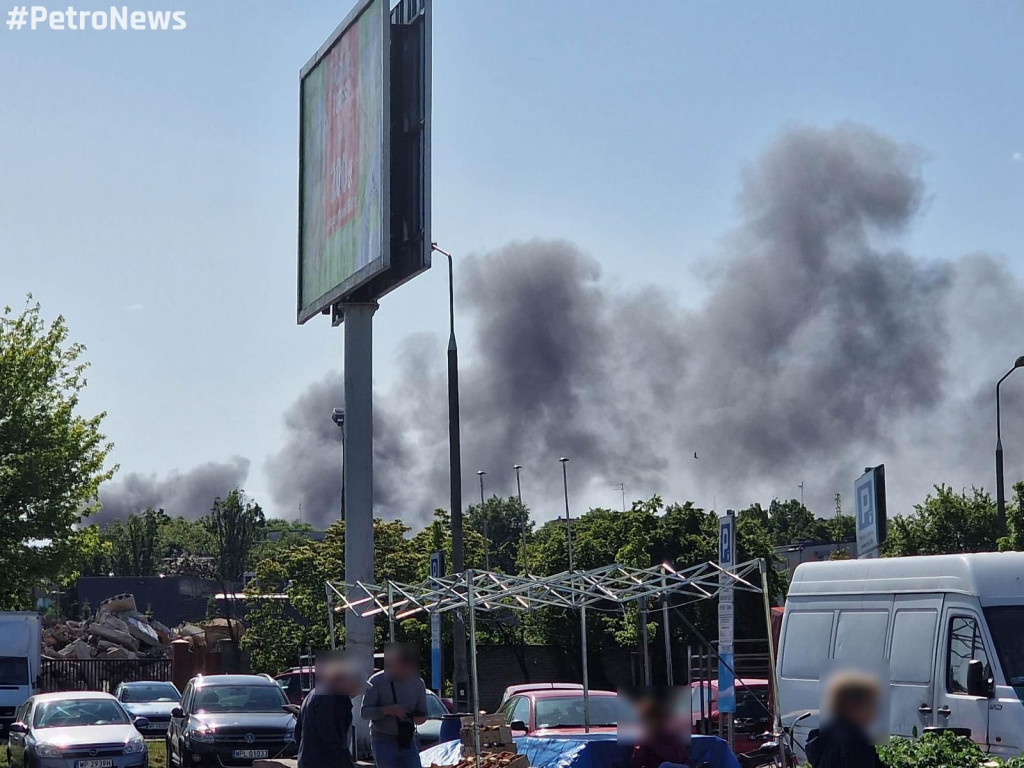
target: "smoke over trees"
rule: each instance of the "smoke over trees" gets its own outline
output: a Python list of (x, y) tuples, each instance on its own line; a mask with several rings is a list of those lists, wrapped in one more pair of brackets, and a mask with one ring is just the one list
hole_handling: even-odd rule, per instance
[[(521, 241), (461, 262), (457, 298), (460, 332), (465, 499), (472, 499), (477, 468), (488, 469), (488, 490), (508, 494), (514, 487), (513, 463), (524, 464), (524, 496), (539, 517), (553, 517), (560, 510), (561, 476), (556, 458), (567, 454), (574, 498), (613, 498), (610, 484), (623, 482), (634, 497), (656, 493), (737, 508), (778, 495), (787, 496), (806, 479), (809, 506), (830, 510), (835, 491), (846, 493), (865, 465), (886, 462), (891, 508), (906, 511), (936, 483), (991, 485), (992, 383), (1024, 348), (1021, 330), (1024, 291), (999, 258), (981, 253), (946, 262), (906, 253), (898, 245), (919, 214), (924, 196), (920, 152), (856, 124), (829, 129), (795, 128), (785, 133), (744, 174), (738, 200), (740, 225), (724, 237), (709, 268), (706, 298), (698, 305), (659, 286), (624, 288), (603, 282), (599, 263), (567, 241)], [(447, 450), (444, 339), (416, 334), (400, 349), (398, 385), (376, 394), (375, 431), (377, 515), (426, 523), (433, 508), (447, 506)], [(340, 432), (326, 417), (342, 398), (341, 375), (334, 372), (305, 391), (284, 415), (290, 439), (266, 464), (275, 504), (322, 525), (337, 518), (340, 503)], [(1024, 399), (1007, 391), (1004, 435), (1012, 442), (1014, 421), (1024, 439)], [(1014, 466), (1008, 446), (1008, 478), (1021, 476), (1024, 461)], [(146, 505), (171, 509), (169, 504), (146, 497)]]

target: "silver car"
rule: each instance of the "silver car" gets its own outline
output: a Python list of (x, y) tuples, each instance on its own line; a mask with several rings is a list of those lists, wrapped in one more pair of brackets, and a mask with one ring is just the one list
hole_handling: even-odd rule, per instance
[(148, 765), (148, 751), (144, 739), (137, 728), (147, 726), (146, 718), (132, 718), (112, 694), (76, 691), (44, 694), (31, 697), (17, 710), (15, 722), (9, 728), (8, 757), (11, 768), (140, 768)]

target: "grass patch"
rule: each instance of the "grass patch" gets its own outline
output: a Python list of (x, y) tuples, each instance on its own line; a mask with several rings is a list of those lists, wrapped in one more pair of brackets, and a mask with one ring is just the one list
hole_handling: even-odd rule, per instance
[(147, 740), (147, 744), (149, 752), (149, 768), (166, 768), (167, 764), (165, 746), (165, 742), (162, 738), (158, 740)]

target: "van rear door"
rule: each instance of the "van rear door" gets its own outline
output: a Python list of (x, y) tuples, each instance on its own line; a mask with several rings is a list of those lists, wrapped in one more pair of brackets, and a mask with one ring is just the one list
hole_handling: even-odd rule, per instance
[(933, 707), (937, 650), (937, 633), (942, 605), (942, 595), (899, 595), (895, 597), (890, 650), (890, 734), (909, 738), (923, 733), (924, 729), (935, 724)]
[(934, 722), (936, 726), (969, 730), (972, 739), (984, 749), (988, 749), (988, 733), (989, 699), (981, 696), (972, 696), (967, 693), (968, 662), (975, 660), (982, 662), (985, 678), (992, 675), (991, 659), (995, 657), (984, 631), (985, 626), (975, 606), (959, 596), (947, 596), (940, 645), (940, 668), (943, 672), (936, 685)]

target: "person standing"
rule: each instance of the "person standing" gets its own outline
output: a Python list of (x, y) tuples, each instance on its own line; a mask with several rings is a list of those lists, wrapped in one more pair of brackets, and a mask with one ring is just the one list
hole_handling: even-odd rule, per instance
[(317, 680), (314, 689), (305, 697), (298, 714), (295, 729), (295, 737), (298, 744), (298, 768), (355, 768), (348, 745), (353, 718), (352, 696), (358, 694), (360, 686), (358, 679), (343, 662), (332, 657), (317, 660), (316, 667)]
[(376, 768), (420, 768), (420, 763), (415, 728), (426, 720), (426, 686), (419, 674), (419, 654), (415, 648), (405, 645), (389, 645), (384, 651), (384, 669), (370, 677), (362, 703), (361, 716), (370, 722), (371, 743)]

